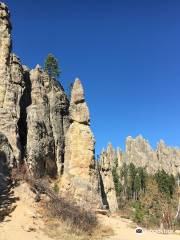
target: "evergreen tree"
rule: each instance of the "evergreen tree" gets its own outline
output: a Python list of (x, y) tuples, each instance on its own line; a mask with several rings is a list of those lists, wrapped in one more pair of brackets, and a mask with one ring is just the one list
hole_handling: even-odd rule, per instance
[(139, 167), (137, 170), (138, 173), (141, 181), (141, 190), (145, 192), (146, 188), (146, 184), (148, 176), (147, 172), (145, 168)]
[(128, 185), (131, 191), (131, 192), (130, 195), (131, 193), (131, 198), (135, 197), (134, 196), (134, 182), (137, 171), (135, 165), (132, 163), (130, 163), (129, 168), (129, 181)]
[(138, 200), (140, 191), (141, 189), (141, 179), (139, 175), (137, 173), (134, 180), (134, 199), (137, 200)]
[(60, 73), (61, 75), (61, 70), (58, 63), (58, 60), (50, 53), (45, 60), (45, 64), (44, 69), (49, 75), (51, 77), (55, 78), (59, 77)]
[(160, 192), (166, 195), (166, 197), (168, 197), (172, 198), (173, 194), (175, 190), (175, 179), (173, 175), (169, 175), (163, 170), (159, 170), (155, 175), (156, 183), (157, 181), (158, 187)]
[(125, 164), (127, 163), (123, 163), (123, 165), (120, 170), (120, 177), (123, 187), (123, 191), (122, 189), (123, 193), (123, 198), (126, 199), (128, 194), (127, 195), (128, 189), (128, 165)]
[(115, 187), (116, 195), (118, 197), (120, 197), (122, 190), (122, 186), (121, 185), (119, 176), (117, 172), (117, 168), (114, 167), (112, 171), (113, 179)]

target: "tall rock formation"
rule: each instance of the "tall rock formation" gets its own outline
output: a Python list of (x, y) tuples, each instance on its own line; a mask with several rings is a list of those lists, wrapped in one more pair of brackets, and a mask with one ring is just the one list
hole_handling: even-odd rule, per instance
[(76, 79), (73, 86), (71, 94), (71, 99), (69, 111), (71, 124), (68, 130), (66, 135), (65, 146), (65, 157), (64, 172), (61, 183), (64, 189), (70, 191), (74, 195), (76, 199), (81, 201), (86, 198), (86, 200), (93, 202), (97, 200), (98, 190), (98, 181), (96, 168), (95, 163), (94, 148), (95, 142), (94, 137), (91, 130), (89, 125), (90, 121), (89, 112), (84, 96), (84, 91), (81, 83), (79, 79)]
[(100, 164), (99, 162), (100, 168), (100, 179), (102, 199), (104, 205), (107, 205), (111, 212), (112, 211), (113, 212), (117, 210), (118, 208), (118, 206), (116, 194), (115, 187), (113, 179), (112, 170), (113, 169), (116, 157), (116, 154), (114, 150), (113, 149), (111, 144), (109, 144), (107, 150), (108, 151), (103, 151), (100, 156)]
[(50, 120), (49, 101), (46, 93), (42, 76), (42, 71), (38, 65), (36, 68), (30, 71), (31, 91), (31, 105), (27, 109), (27, 124), (28, 128), (27, 135), (27, 162), (29, 169), (33, 171), (36, 175), (42, 177), (46, 172), (52, 176), (56, 174), (55, 147), (52, 129), (52, 126)]
[(19, 140), (19, 136), (18, 121), (20, 117), (20, 109), (19, 105), (20, 99), (22, 95), (23, 89), (23, 70), (19, 60), (14, 54), (11, 54), (11, 25), (9, 19), (10, 14), (6, 5), (0, 2), (0, 119), (1, 117), (0, 126), (0, 132), (4, 134), (7, 138), (10, 145), (11, 145), (14, 157), (17, 163), (19, 163), (21, 159), (21, 149)]
[(28, 167), (39, 176), (47, 174), (54, 176), (58, 173), (60, 176), (63, 172), (64, 156), (64, 149), (65, 135), (67, 130), (69, 126), (68, 111), (69, 103), (66, 95), (62, 87), (56, 80), (52, 79), (37, 65), (35, 69), (31, 70), (29, 75), (31, 88), (31, 104), (27, 108), (27, 126), (28, 130), (27, 133), (27, 164), (30, 166)]

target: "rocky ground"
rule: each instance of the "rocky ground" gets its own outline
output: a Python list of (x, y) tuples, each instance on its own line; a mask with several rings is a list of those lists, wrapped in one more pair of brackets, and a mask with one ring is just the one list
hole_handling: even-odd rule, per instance
[(3, 222), (0, 223), (0, 239), (3, 240), (14, 240), (18, 239), (35, 240), (42, 240), (40, 239), (47, 240), (51, 240), (43, 233), (44, 232), (40, 229), (44, 227), (44, 224), (39, 213), (38, 214), (36, 210), (37, 208), (37, 203), (34, 202), (34, 195), (29, 189), (25, 183), (14, 189), (14, 196), (20, 199), (15, 203), (13, 204), (15, 208), (10, 215), (5, 218)]

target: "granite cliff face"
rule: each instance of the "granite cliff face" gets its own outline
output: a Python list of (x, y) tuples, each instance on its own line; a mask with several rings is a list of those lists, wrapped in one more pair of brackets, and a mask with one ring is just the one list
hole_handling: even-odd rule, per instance
[(159, 168), (159, 166), (156, 151), (153, 151), (148, 141), (146, 140), (141, 136), (137, 136), (134, 140), (132, 137), (127, 137), (126, 142), (126, 147), (125, 154), (124, 159), (125, 157), (125, 162), (128, 164), (132, 162), (136, 166), (146, 167), (148, 172), (150, 172), (152, 173), (158, 170)]
[(31, 104), (26, 108), (27, 112), (27, 162), (29, 169), (36, 173), (39, 176), (43, 176), (44, 174), (48, 174), (54, 177), (57, 172), (60, 176), (63, 172), (64, 156), (64, 151), (65, 135), (68, 128), (69, 124), (68, 112), (69, 102), (65, 93), (62, 87), (56, 80), (52, 79), (38, 66), (29, 72), (29, 80), (31, 88)]
[(46, 174), (53, 176), (63, 174), (65, 135), (69, 126), (69, 101), (61, 85), (56, 80), (51, 78), (38, 66), (34, 69), (30, 70), (27, 66), (22, 66), (20, 61), (15, 55), (11, 53), (11, 32), (10, 15), (7, 6), (0, 2), (0, 119), (0, 131), (6, 138), (12, 150), (10, 154), (14, 157), (7, 160), (11, 162), (11, 166), (18, 166), (24, 162), (32, 173), (40, 177)]
[(172, 174), (175, 176), (179, 173), (180, 173), (180, 149), (175, 148), (166, 146), (164, 142), (164, 141), (161, 140), (157, 145), (157, 149), (153, 150), (147, 140), (143, 139), (143, 136), (139, 136), (134, 139), (130, 137), (127, 138), (126, 143), (126, 152), (125, 157), (127, 162), (131, 162), (135, 164), (137, 166), (141, 166), (146, 167), (148, 172), (151, 173), (155, 173), (158, 169), (160, 170), (164, 169), (167, 173)]
[(22, 95), (24, 82), (23, 81), (23, 70), (19, 60), (14, 54), (11, 54), (11, 25), (9, 19), (10, 14), (5, 4), (0, 3), (0, 119), (1, 117), (0, 126), (0, 132), (6, 136), (10, 145), (11, 145), (16, 163), (19, 163), (21, 158), (21, 148), (20, 144), (19, 137), (18, 121), (20, 117), (20, 106), (19, 108), (20, 99)]
[(156, 152), (158, 161), (159, 163), (160, 168), (165, 170), (165, 171), (173, 174), (174, 175), (180, 174), (180, 149), (178, 148), (176, 148), (168, 147), (163, 140), (160, 140), (160, 141), (157, 146)]

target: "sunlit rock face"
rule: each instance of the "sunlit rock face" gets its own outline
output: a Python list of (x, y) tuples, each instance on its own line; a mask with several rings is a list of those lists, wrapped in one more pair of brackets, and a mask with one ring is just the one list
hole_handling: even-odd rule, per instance
[(180, 175), (180, 149), (178, 148), (176, 148), (168, 147), (163, 140), (159, 140), (161, 141), (158, 143), (156, 151), (158, 160), (159, 166), (160, 169), (164, 169), (167, 173), (173, 174), (175, 176), (179, 173)]
[(34, 69), (29, 72), (29, 76), (31, 88), (31, 104), (27, 108), (27, 163), (30, 169), (34, 172), (39, 176), (47, 174), (54, 176), (58, 174), (60, 175), (63, 173), (64, 157), (64, 149), (65, 135), (67, 130), (69, 126), (69, 121), (68, 112), (69, 102), (65, 93), (61, 85), (55, 80), (51, 78), (37, 65), (35, 69)]
[(20, 117), (20, 110), (19, 103), (22, 95), (24, 83), (23, 80), (23, 70), (19, 59), (13, 54), (11, 54), (11, 25), (9, 19), (10, 15), (8, 9), (6, 5), (0, 2), (0, 119), (1, 117), (0, 126), (0, 130), (7, 138), (13, 150), (13, 153), (17, 163), (19, 163), (21, 156), (21, 148), (19, 138), (18, 121)]
[(99, 200), (97, 196), (98, 188), (98, 176), (96, 168), (94, 152), (95, 139), (89, 125), (90, 120), (89, 115), (89, 111), (84, 98), (84, 91), (81, 83), (79, 79), (76, 79), (73, 86), (71, 95), (71, 99), (69, 111), (71, 124), (68, 130), (66, 135), (65, 146), (65, 155), (64, 174), (61, 183), (64, 189), (71, 191), (77, 200), (88, 198), (88, 194), (90, 194), (89, 201), (95, 201), (95, 202)]
[(146, 167), (147, 171), (152, 174), (159, 170), (165, 170), (167, 173), (172, 174), (175, 176), (180, 172), (180, 149), (166, 146), (166, 145), (163, 140), (160, 141), (157, 145), (157, 146), (156, 150), (153, 150), (147, 140), (146, 140), (141, 136), (139, 136), (134, 139), (130, 137), (127, 138), (126, 143), (126, 151), (125, 156), (127, 164), (128, 163), (132, 162), (136, 166)]
[(159, 166), (156, 152), (152, 149), (148, 141), (144, 139), (141, 135), (139, 135), (134, 139), (131, 137), (127, 137), (126, 142), (126, 143), (125, 162), (128, 164), (133, 163), (135, 166), (146, 167), (147, 171), (150, 173), (155, 173), (158, 169)]

